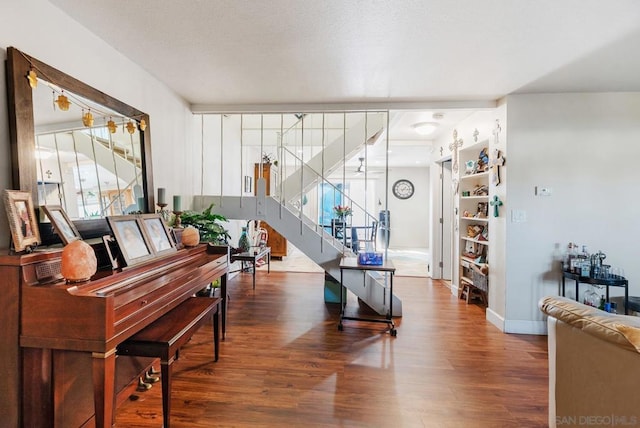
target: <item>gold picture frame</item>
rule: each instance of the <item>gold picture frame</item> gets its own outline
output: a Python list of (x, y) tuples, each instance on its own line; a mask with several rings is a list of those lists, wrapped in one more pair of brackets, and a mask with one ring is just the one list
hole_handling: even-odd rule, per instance
[(26, 250), (30, 250), (41, 243), (40, 235), (36, 216), (33, 203), (30, 192), (11, 190), (4, 190), (3, 199), (9, 223), (14, 250), (19, 253)]

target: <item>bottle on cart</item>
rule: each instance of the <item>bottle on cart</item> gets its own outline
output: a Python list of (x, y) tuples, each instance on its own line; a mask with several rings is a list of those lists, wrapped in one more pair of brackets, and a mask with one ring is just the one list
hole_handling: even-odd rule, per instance
[(605, 299), (604, 295), (601, 295), (600, 301), (598, 307), (598, 309), (604, 310), (605, 306)]
[(590, 257), (586, 245), (583, 245), (578, 257), (579, 257), (580, 261), (580, 275), (584, 277), (589, 277), (591, 272), (591, 266)]
[(575, 249), (574, 251), (575, 246), (576, 245), (571, 242), (569, 242), (565, 255), (563, 263), (563, 270), (566, 271), (570, 272), (574, 272), (575, 262)]

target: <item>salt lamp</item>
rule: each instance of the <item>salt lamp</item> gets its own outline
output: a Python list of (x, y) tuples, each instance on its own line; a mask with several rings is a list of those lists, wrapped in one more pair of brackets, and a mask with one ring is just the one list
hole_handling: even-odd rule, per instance
[(62, 251), (61, 266), (61, 274), (67, 281), (74, 282), (85, 281), (91, 278), (97, 269), (97, 260), (93, 248), (88, 244), (81, 240), (75, 240), (66, 245)]
[(199, 232), (196, 228), (192, 227), (188, 227), (183, 230), (182, 234), (181, 239), (183, 245), (189, 247), (197, 246), (200, 241), (200, 237)]

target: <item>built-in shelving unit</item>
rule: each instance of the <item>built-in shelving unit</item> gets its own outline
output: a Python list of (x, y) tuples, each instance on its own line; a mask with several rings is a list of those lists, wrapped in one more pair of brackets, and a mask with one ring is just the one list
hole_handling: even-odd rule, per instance
[(459, 241), (459, 273), (460, 283), (458, 289), (459, 297), (464, 298), (469, 302), (472, 298), (477, 297), (486, 305), (488, 301), (488, 255), (490, 243), (489, 236), (489, 177), (488, 164), (486, 167), (479, 162), (480, 154), (483, 149), (488, 153), (488, 142), (487, 141), (459, 150), (459, 203), (458, 207)]

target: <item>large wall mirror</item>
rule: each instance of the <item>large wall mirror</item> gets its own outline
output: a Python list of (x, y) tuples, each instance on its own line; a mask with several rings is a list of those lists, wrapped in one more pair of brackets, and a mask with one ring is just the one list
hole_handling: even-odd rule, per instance
[[(61, 205), (85, 238), (97, 237), (106, 232), (107, 226), (104, 218), (109, 215), (127, 214), (136, 211), (148, 212), (148, 207), (154, 207), (151, 163), (149, 121), (148, 115), (109, 96), (14, 48), (7, 48), (7, 73), (14, 188), (29, 191), (36, 205)], [(49, 227), (44, 226), (43, 242)], [(33, 70), (32, 80), (27, 77)]]

